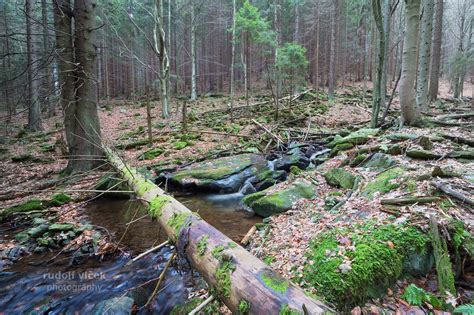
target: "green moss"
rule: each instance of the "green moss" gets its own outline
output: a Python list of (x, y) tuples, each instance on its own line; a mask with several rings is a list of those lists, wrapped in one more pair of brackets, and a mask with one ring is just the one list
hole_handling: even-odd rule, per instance
[(303, 314), (301, 312), (290, 307), (289, 306), (288, 304), (284, 304), (280, 310), (279, 313), (279, 315), (299, 315)]
[(205, 235), (201, 237), (197, 244), (197, 247), (199, 256), (203, 256), (205, 253), (207, 249), (207, 244), (209, 237), (208, 235)]
[(263, 261), (268, 265), (270, 265), (273, 261), (274, 263), (275, 258), (272, 256), (267, 255), (267, 256), (264, 257)]
[(174, 142), (173, 145), (174, 149), (179, 150), (183, 149), (188, 146), (192, 144), (191, 143), (186, 141), (176, 141), (178, 142)]
[(219, 245), (212, 249), (211, 253), (213, 257), (221, 261), (222, 253), (225, 249), (225, 246), (223, 245)]
[(175, 230), (175, 236), (178, 237), (181, 230), (184, 226), (187, 221), (192, 215), (192, 214), (187, 213), (183, 212), (183, 213), (176, 214), (178, 213), (173, 213), (173, 214), (169, 220), (168, 219), (167, 225), (171, 227)]
[(142, 196), (147, 193), (147, 192), (156, 188), (156, 185), (148, 180), (144, 181), (146, 182), (140, 183), (139, 187), (136, 191), (139, 196)]
[(274, 291), (279, 293), (282, 294), (286, 293), (289, 283), (283, 278), (279, 275), (273, 271), (269, 269), (265, 269), (265, 270), (261, 272), (260, 277), (266, 286), (270, 288)]
[(416, 181), (414, 179), (410, 179), (405, 183), (407, 192), (414, 193), (417, 189), (418, 185)]
[[(371, 222), (347, 229), (334, 230), (320, 234), (312, 241), (307, 257), (314, 264), (306, 264), (303, 272), (305, 281), (317, 290), (319, 294), (342, 310), (349, 310), (356, 305), (361, 305), (369, 298), (377, 298), (386, 292), (386, 288), (394, 284), (401, 275), (403, 270), (403, 262), (405, 255), (412, 251), (423, 252), (428, 244), (428, 238), (415, 228), (399, 226), (391, 224), (376, 226)], [(339, 240), (344, 238), (350, 240), (352, 248), (345, 247), (341, 250)]]
[(233, 242), (228, 242), (227, 247), (232, 249), (237, 247), (237, 245)]
[(247, 314), (249, 312), (250, 308), (250, 303), (244, 299), (240, 300), (238, 307), (239, 313), (240, 314)]
[(199, 305), (203, 302), (203, 300), (199, 298), (195, 298), (184, 304), (180, 305), (175, 305), (171, 311), (170, 315), (187, 315)]
[(303, 173), (303, 169), (302, 171), (298, 166), (294, 165), (293, 165), (291, 166), (290, 167), (290, 172), (294, 175), (301, 175), (299, 174)]
[(36, 199), (32, 199), (22, 204), (16, 205), (5, 209), (1, 212), (0, 213), (0, 218), (3, 218), (9, 215), (14, 213), (27, 212), (37, 210), (42, 210), (46, 208), (46, 207), (45, 203), (41, 200)]
[(265, 192), (261, 191), (262, 192), (258, 192), (247, 195), (242, 199), (243, 203), (247, 205), (251, 205), (253, 203), (257, 200), (265, 196), (266, 194)]
[(338, 187), (346, 189), (352, 189), (354, 185), (356, 178), (355, 176), (341, 168), (334, 168), (327, 171), (324, 175), (324, 176), (326, 180), (329, 185)]
[(234, 264), (230, 261), (221, 261), (219, 266), (216, 271), (217, 290), (220, 295), (224, 297), (228, 298), (230, 297), (231, 289), (231, 275), (236, 268)]
[(405, 173), (404, 169), (399, 167), (394, 167), (396, 168), (389, 169), (381, 173), (372, 181), (367, 184), (364, 190), (364, 192), (371, 200), (376, 192), (380, 192), (382, 194), (386, 193), (397, 188), (401, 185), (397, 183), (393, 183), (393, 179), (394, 180), (401, 177)]
[(159, 147), (157, 147), (146, 151), (141, 155), (137, 158), (140, 160), (152, 160), (156, 158), (158, 156), (162, 154), (165, 150)]
[(162, 214), (162, 209), (164, 205), (172, 200), (172, 198), (168, 196), (162, 195), (164, 196), (158, 196), (152, 199), (149, 205), (149, 213), (152, 218), (157, 218), (161, 216)]
[(69, 195), (64, 194), (60, 193), (62, 194), (57, 194), (53, 195), (51, 199), (48, 203), (48, 205), (53, 206), (59, 206), (67, 203), (73, 200), (72, 199)]

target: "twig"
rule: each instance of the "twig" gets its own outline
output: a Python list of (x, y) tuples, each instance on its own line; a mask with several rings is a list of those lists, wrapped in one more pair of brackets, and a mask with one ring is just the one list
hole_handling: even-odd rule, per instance
[(146, 251), (132, 259), (131, 261), (127, 262), (127, 266), (128, 265), (140, 259), (148, 254), (158, 250), (165, 246), (169, 244), (169, 241), (167, 240), (159, 245), (152, 248)]
[(474, 200), (473, 200), (461, 193), (452, 189), (446, 185), (441, 184), (443, 183), (437, 182), (431, 182), (431, 185), (435, 187), (445, 193), (469, 205), (474, 206)]
[(190, 312), (189, 311), (188, 315), (194, 315), (198, 313), (200, 311), (210, 303), (214, 300), (214, 296), (212, 295), (210, 295), (207, 299)]
[(172, 261), (176, 255), (176, 251), (174, 251), (170, 258), (167, 262), (164, 268), (161, 273), (159, 278), (154, 290), (150, 296), (144, 307), (147, 307), (151, 302), (155, 296), (158, 291), (160, 285), (164, 278), (164, 276)]
[(255, 233), (256, 229), (256, 227), (257, 226), (253, 225), (243, 238), (240, 243), (243, 245), (247, 245), (249, 243), (251, 236)]

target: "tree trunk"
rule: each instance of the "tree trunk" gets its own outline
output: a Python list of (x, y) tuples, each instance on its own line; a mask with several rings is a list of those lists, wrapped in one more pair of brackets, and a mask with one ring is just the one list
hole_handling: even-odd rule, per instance
[(441, 52), (443, 29), (443, 22), (444, 4), (444, 0), (437, 0), (435, 16), (434, 34), (433, 39), (432, 55), (430, 76), (429, 89), (429, 100), (433, 101), (437, 99), (439, 83), (440, 72), (441, 62)]
[(42, 17), (43, 37), (43, 55), (45, 67), (45, 76), (44, 80), (45, 84), (45, 88), (43, 89), (45, 93), (44, 98), (45, 102), (48, 112), (48, 116), (51, 117), (56, 115), (55, 108), (55, 103), (51, 101), (50, 96), (53, 93), (52, 88), (51, 80), (50, 53), (50, 40), (48, 24), (48, 13), (46, 0), (41, 0)]
[(429, 70), (431, 58), (432, 29), (434, 5), (434, 0), (424, 0), (422, 7), (423, 14), (421, 24), (419, 49), (418, 66), (418, 72), (416, 88), (416, 105), (423, 111), (428, 111), (428, 88)]
[(381, 0), (372, 0), (372, 10), (377, 28), (379, 36), (378, 37), (379, 41), (378, 54), (377, 71), (376, 80), (374, 85), (373, 94), (372, 112), (371, 119), (371, 128), (376, 128), (378, 123), (378, 118), (383, 99), (382, 92), (384, 89), (382, 88), (385, 57), (385, 42), (384, 25), (382, 13), (382, 9)]
[(338, 11), (338, 1), (340, 0), (335, 0), (333, 4), (334, 10), (331, 17), (331, 28), (330, 49), (329, 66), (328, 89), (328, 97), (330, 101), (334, 100), (335, 73), (336, 51), (336, 41), (337, 27), (336, 27)]
[(165, 43), (165, 35), (163, 23), (163, 0), (155, 0), (154, 13), (154, 30), (153, 34), (154, 42), (154, 48), (155, 52), (158, 56), (159, 61), (160, 65), (160, 87), (161, 91), (162, 111), (162, 117), (165, 118), (169, 117), (169, 99), (168, 90), (169, 62), (166, 48)]
[[(74, 145), (74, 140), (72, 122), (68, 117), (73, 117), (76, 105), (74, 101), (74, 78), (73, 74), (74, 68), (73, 45), (72, 40), (72, 13), (71, 0), (58, 0), (53, 2), (54, 6), (54, 17), (56, 44), (56, 57), (58, 64), (58, 78), (60, 90), (60, 101), (64, 119), (64, 124), (67, 144), (70, 149)], [(107, 71), (105, 75), (107, 76)]]
[(95, 84), (93, 80), (95, 76), (95, 65), (96, 53), (94, 45), (94, 38), (95, 22), (96, 18), (95, 11), (97, 5), (95, 0), (87, 1), (74, 1), (74, 19), (75, 17), (74, 30), (75, 76), (75, 103), (74, 110), (68, 110), (65, 119), (69, 121), (72, 126), (72, 136), (74, 139), (69, 149), (70, 153), (67, 169), (71, 173), (88, 171), (96, 167), (102, 163), (100, 159), (102, 155), (101, 144), (101, 135), (100, 126), (96, 103), (96, 93)]
[(230, 118), (232, 123), (234, 120), (234, 115), (233, 111), (234, 105), (234, 72), (235, 56), (236, 34), (236, 0), (233, 0), (233, 9), (232, 36), (231, 58), (230, 73)]
[(194, 3), (191, 3), (191, 101), (195, 101), (197, 98), (196, 75), (196, 32), (195, 7)]
[[(173, 198), (165, 195), (164, 191), (142, 176), (134, 169), (127, 165), (110, 149), (104, 148), (109, 161), (121, 176), (136, 193), (139, 198), (149, 209), (150, 214), (155, 217), (170, 239), (176, 244), (177, 248), (183, 248), (184, 252), (192, 266), (203, 276), (210, 286), (214, 288), (217, 295), (229, 308), (235, 314), (239, 313), (239, 304), (246, 302), (250, 305), (249, 314), (279, 314), (283, 308), (301, 312), (306, 309), (309, 314), (320, 314), (331, 310), (323, 304), (305, 295), (303, 291), (284, 279), (262, 262), (184, 206)], [(223, 248), (219, 252), (216, 248)], [(278, 289), (274, 286), (278, 282)]]
[(387, 87), (387, 83), (389, 75), (388, 59), (389, 53), (390, 36), (391, 28), (391, 13), (392, 5), (391, 7), (392, 0), (384, 0), (383, 9), (383, 20), (384, 42), (384, 61), (382, 74), (381, 93), (381, 105), (386, 104)]
[(33, 132), (39, 131), (43, 129), (42, 126), (40, 106), (38, 98), (38, 83), (36, 78), (38, 70), (37, 64), (39, 60), (35, 60), (36, 56), (36, 50), (35, 39), (32, 33), (32, 20), (34, 20), (34, 14), (33, 7), (34, 1), (30, 0), (26, 0), (25, 3), (26, 31), (27, 35), (26, 39), (27, 41), (27, 91), (27, 97), (28, 119), (27, 130)]
[(417, 41), (419, 26), (420, 0), (405, 0), (405, 34), (403, 47), (402, 68), (402, 73), (399, 92), (400, 96), (401, 114), (402, 123), (408, 125), (415, 125), (419, 124), (421, 118), (419, 109), (415, 101), (415, 93), (414, 89), (416, 74), (417, 50)]

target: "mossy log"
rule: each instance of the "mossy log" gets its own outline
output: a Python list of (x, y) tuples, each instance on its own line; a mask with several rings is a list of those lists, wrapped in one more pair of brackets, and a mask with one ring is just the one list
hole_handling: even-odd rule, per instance
[(179, 248), (183, 250), (192, 266), (201, 274), (210, 286), (215, 289), (217, 295), (229, 308), (234, 313), (238, 313), (240, 303), (244, 301), (250, 304), (249, 314), (277, 314), (286, 306), (301, 312), (306, 309), (309, 314), (320, 314), (332, 310), (322, 303), (309, 297), (300, 289), (280, 276), (263, 262), (238, 245), (226, 236), (176, 200), (166, 195), (164, 191), (126, 164), (118, 155), (108, 148), (104, 148), (108, 160), (133, 190), (144, 204), (149, 207), (150, 214), (156, 219), (171, 240)]
[(384, 205), (402, 205), (419, 204), (436, 202), (441, 200), (441, 198), (437, 197), (406, 197), (408, 198), (403, 198), (385, 199), (381, 199), (381, 204)]

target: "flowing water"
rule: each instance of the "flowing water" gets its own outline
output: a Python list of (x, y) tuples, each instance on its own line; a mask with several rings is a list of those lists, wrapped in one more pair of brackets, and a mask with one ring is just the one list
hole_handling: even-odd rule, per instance
[[(58, 253), (37, 254), (26, 257), (17, 262), (9, 269), (0, 274), (0, 311), (6, 314), (29, 313), (69, 314), (74, 312), (85, 313), (102, 313), (97, 304), (102, 301), (117, 297), (129, 296), (133, 298), (141, 314), (154, 313), (164, 314), (169, 313), (173, 306), (182, 303), (186, 300), (188, 293), (196, 282), (196, 277), (188, 270), (184, 270), (173, 264), (168, 270), (159, 292), (149, 308), (142, 308), (157, 282), (149, 281), (158, 277), (172, 251), (168, 246), (159, 251), (148, 255), (131, 264), (126, 264), (130, 259), (130, 253), (137, 254), (166, 239), (157, 222), (153, 222), (146, 214), (146, 210), (136, 201), (103, 198), (89, 204), (85, 211), (91, 223), (108, 231), (116, 242), (120, 242), (127, 252), (120, 256), (102, 261), (92, 258), (78, 266), (71, 265), (72, 260), (60, 255), (53, 260), (54, 264), (44, 264)], [(224, 195), (193, 195), (176, 197), (190, 209), (199, 213), (201, 217), (235, 241), (239, 241), (253, 225), (262, 220), (241, 208), (242, 193)]]

